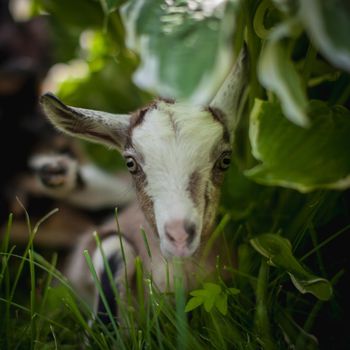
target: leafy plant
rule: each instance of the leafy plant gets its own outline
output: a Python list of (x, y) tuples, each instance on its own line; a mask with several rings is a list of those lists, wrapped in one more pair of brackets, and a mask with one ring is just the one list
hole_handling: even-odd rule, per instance
[[(125, 311), (132, 332), (127, 337), (122, 331), (107, 329), (98, 320), (92, 329), (86, 324), (91, 312), (72, 292), (68, 283), (55, 268), (55, 258), (48, 262), (29, 246), (22, 255), (8, 243), (9, 232), (4, 235), (1, 254), (0, 289), (1, 346), (5, 348), (34, 348), (34, 343), (53, 348), (73, 348), (86, 339), (97, 349), (119, 348), (200, 349), (315, 349), (346, 348), (350, 341), (347, 325), (350, 321), (346, 306), (348, 298), (348, 236), (350, 229), (350, 209), (349, 205), (350, 149), (350, 52), (348, 36), (350, 32), (350, 8), (347, 0), (229, 0), (220, 2), (171, 0), (165, 1), (76, 0), (72, 1), (32, 0), (35, 15), (45, 10), (52, 27), (56, 61), (72, 67), (77, 59), (87, 65), (84, 77), (68, 77), (57, 85), (57, 92), (67, 103), (114, 112), (127, 112), (139, 107), (158, 94), (207, 104), (228, 72), (244, 41), (249, 50), (250, 68), (248, 102), (241, 107), (242, 117), (235, 133), (234, 160), (225, 180), (216, 233), (225, 235), (228, 244), (222, 248), (235, 253), (235, 266), (225, 266), (231, 289), (220, 283), (204, 283), (202, 288), (191, 292), (188, 302), (179, 280), (175, 281), (176, 291), (171, 295), (159, 293), (148, 276), (143, 276), (141, 264), (138, 260), (138, 283), (153, 291), (149, 303), (143, 303), (140, 291), (138, 298), (142, 309), (139, 313), (132, 307)], [(112, 168), (117, 160), (102, 148), (88, 147), (92, 157), (102, 166)], [(23, 296), (14, 283), (27, 263), (29, 271), (31, 294)], [(43, 270), (45, 283), (38, 300), (34, 292), (41, 283), (37, 269)], [(52, 279), (58, 281), (59, 287), (52, 286)], [(16, 275), (14, 260), (19, 262)]]
[(305, 270), (295, 257), (293, 256), (290, 241), (275, 234), (263, 234), (249, 241), (255, 250), (268, 259), (267, 262), (269, 265), (277, 267), (284, 270), (289, 274), (294, 285), (301, 293), (311, 293), (321, 300), (329, 300), (332, 295), (332, 286), (326, 279), (318, 277)]
[(223, 315), (227, 315), (227, 300), (228, 296), (232, 295), (233, 296), (239, 294), (239, 290), (236, 288), (228, 288), (227, 290), (223, 290), (219, 284), (211, 283), (203, 283), (203, 289), (195, 290), (189, 293), (192, 297), (186, 304), (185, 312), (189, 312), (203, 304), (205, 311), (210, 312), (212, 311), (214, 307)]

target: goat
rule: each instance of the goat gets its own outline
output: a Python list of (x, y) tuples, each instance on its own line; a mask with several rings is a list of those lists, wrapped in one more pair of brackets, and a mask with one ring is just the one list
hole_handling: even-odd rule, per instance
[[(10, 238), (13, 244), (21, 246), (28, 244), (28, 231), (27, 222), (24, 215), (23, 206), (29, 211), (31, 220), (35, 221), (39, 220), (52, 209), (59, 207), (61, 215), (56, 215), (49, 220), (44, 222), (35, 238), (36, 247), (46, 250), (53, 248), (64, 253), (74, 245), (81, 232), (102, 220), (116, 205), (123, 206), (134, 197), (133, 191), (129, 191), (129, 183), (119, 176), (116, 177), (104, 172), (91, 162), (81, 148), (77, 140), (57, 132), (51, 124), (38, 108), (39, 92), (42, 88), (43, 80), (50, 66), (50, 35), (46, 16), (35, 17), (25, 22), (16, 22), (9, 11), (9, 0), (0, 0), (0, 121), (1, 125), (0, 136), (0, 158), (6, 160), (6, 166), (3, 166), (0, 175), (0, 227), (5, 233), (9, 211), (14, 214)], [(21, 142), (21, 147), (12, 147), (9, 153), (8, 145), (13, 144), (14, 134)], [(115, 198), (119, 199), (116, 203)]]
[[(224, 172), (229, 168), (232, 150), (233, 132), (237, 123), (237, 112), (246, 88), (248, 63), (246, 51), (243, 48), (232, 70), (210, 104), (206, 107), (160, 99), (130, 115), (119, 115), (68, 106), (51, 93), (41, 96), (41, 105), (46, 115), (58, 129), (72, 136), (100, 143), (118, 150), (123, 156), (134, 183), (138, 201), (132, 201), (119, 217), (120, 237), (116, 235), (116, 226), (113, 220), (98, 228), (102, 243), (102, 249), (111, 267), (116, 285), (120, 292), (122, 298), (125, 293), (125, 282), (131, 285), (135, 272), (134, 260), (137, 255), (141, 258), (144, 270), (152, 275), (153, 283), (162, 291), (167, 289), (167, 281), (165, 263), (168, 258), (168, 269), (173, 273), (172, 257), (180, 257), (183, 263), (184, 284), (187, 289), (195, 287), (197, 283), (196, 275), (206, 276), (211, 274), (215, 269), (217, 255), (223, 255), (222, 242), (217, 241), (207, 256), (203, 256), (203, 243), (212, 233)], [(102, 281), (105, 276), (104, 265), (101, 252), (96, 246), (90, 230), (81, 240), (72, 256), (67, 274), (82, 295), (95, 305), (97, 313), (103, 309), (91, 276), (82, 256), (82, 251), (87, 248), (91, 253), (96, 270)], [(140, 230), (141, 226), (147, 234), (148, 247), (144, 244)], [(126, 267), (128, 281), (123, 280)], [(121, 259), (122, 244), (125, 258)]]
[[(38, 220), (51, 209), (58, 208), (61, 213), (42, 223), (38, 232), (35, 237), (35, 245), (39, 248), (60, 250), (65, 254), (76, 245), (80, 235), (90, 228), (106, 221), (113, 209), (117, 206), (121, 209), (125, 208), (130, 202), (135, 199), (135, 195), (130, 177), (126, 171), (120, 171), (113, 173), (107, 172), (94, 164), (78, 142), (77, 140), (52, 130), (49, 134), (50, 138), (47, 142), (41, 141), (29, 156), (28, 163), (29, 171), (19, 176), (14, 191), (19, 198), (22, 205), (27, 206), (31, 219)], [(27, 224), (21, 215), (23, 209), (17, 202), (17, 207), (13, 206), (15, 217), (11, 232), (11, 243), (22, 245), (27, 244), (28, 236)]]

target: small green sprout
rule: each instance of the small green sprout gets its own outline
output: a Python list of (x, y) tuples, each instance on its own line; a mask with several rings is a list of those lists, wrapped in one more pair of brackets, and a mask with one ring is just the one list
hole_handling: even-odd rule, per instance
[(231, 288), (223, 289), (219, 284), (211, 283), (203, 283), (203, 289), (198, 289), (191, 292), (190, 294), (192, 297), (187, 303), (185, 308), (185, 312), (189, 312), (193, 310), (201, 305), (203, 305), (206, 312), (211, 312), (215, 306), (218, 311), (223, 315), (227, 315), (227, 301), (229, 295), (233, 296), (238, 294), (241, 292), (235, 288)]

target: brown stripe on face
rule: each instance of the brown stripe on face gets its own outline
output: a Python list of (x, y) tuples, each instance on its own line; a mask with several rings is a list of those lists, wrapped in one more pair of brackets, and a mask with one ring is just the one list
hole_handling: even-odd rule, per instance
[(210, 106), (206, 108), (206, 112), (207, 111), (212, 115), (213, 119), (223, 125), (223, 138), (225, 142), (229, 143), (230, 141), (230, 133), (227, 127), (226, 121), (226, 117), (224, 113), (219, 109), (215, 107)]
[(152, 101), (151, 103), (140, 109), (132, 113), (130, 121), (130, 123), (125, 144), (124, 149), (131, 148), (133, 148), (132, 137), (133, 129), (140, 125), (141, 125), (147, 112), (157, 108), (157, 101)]
[(135, 184), (138, 201), (147, 220), (150, 225), (154, 231), (158, 234), (154, 211), (154, 204), (152, 198), (146, 193), (145, 188), (147, 184), (147, 178), (144, 172), (142, 171), (141, 170), (140, 174), (133, 176), (133, 179)]
[(212, 229), (213, 223), (215, 216), (215, 206), (213, 209), (213, 201), (212, 194), (210, 191), (209, 186), (209, 182), (208, 182), (204, 192), (204, 201), (203, 222), (203, 228), (202, 233), (203, 237), (210, 233)]
[(209, 180), (207, 183), (204, 194), (204, 205), (203, 224), (203, 228), (202, 235), (208, 235), (212, 231), (215, 220), (217, 208), (218, 207), (220, 192), (220, 187), (216, 185)]
[(134, 128), (142, 124), (142, 123), (147, 112), (153, 109), (156, 109), (157, 107), (157, 101), (152, 101), (151, 103), (132, 113), (132, 115), (130, 123), (129, 132), (131, 133)]
[(208, 207), (210, 199), (209, 191), (209, 187), (208, 184), (207, 184), (204, 195), (204, 200), (205, 204), (204, 209), (205, 207), (204, 212), (204, 214), (206, 214)]
[(201, 179), (200, 175), (198, 171), (194, 171), (190, 176), (188, 186), (187, 185), (187, 190), (190, 194), (191, 198), (196, 206), (199, 206), (199, 192)]
[(169, 118), (170, 122), (173, 132), (177, 135), (178, 131), (176, 124), (174, 120), (174, 118), (173, 113), (168, 113)]
[(158, 100), (165, 102), (169, 104), (174, 104), (175, 102), (175, 100), (170, 98), (160, 97), (159, 96)]
[(221, 185), (224, 178), (225, 172), (220, 169), (219, 170), (217, 166), (214, 166), (212, 170), (211, 179), (214, 186), (219, 187)]
[[(177, 133), (177, 129), (176, 124), (174, 118), (174, 114), (172, 112), (168, 111), (168, 115), (171, 125), (172, 128), (175, 133)], [(159, 97), (158, 100), (159, 101), (163, 102), (167, 104), (174, 104), (175, 102), (175, 100), (174, 99)]]

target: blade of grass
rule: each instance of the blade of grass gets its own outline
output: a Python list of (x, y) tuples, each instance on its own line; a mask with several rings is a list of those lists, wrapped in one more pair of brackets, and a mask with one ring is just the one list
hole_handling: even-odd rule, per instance
[(22, 259), (15, 278), (12, 287), (9, 300), (12, 301), (13, 299), (16, 288), (24, 267), (25, 261), (26, 258), (30, 249), (32, 248), (34, 239), (37, 232), (41, 223), (42, 223), (59, 210), (57, 208), (51, 211), (46, 215), (35, 225), (35, 229), (33, 231), (31, 228), (31, 224), (28, 212), (27, 212), (22, 203), (18, 200), (24, 211), (26, 219), (29, 235), (29, 239), (27, 245), (23, 254), (23, 259)]
[(142, 235), (143, 239), (147, 252), (148, 255), (151, 260), (152, 258), (152, 256), (150, 248), (147, 237), (146, 233), (143, 227), (142, 228), (141, 226), (140, 231)]
[[(152, 305), (153, 320), (150, 324), (149, 328), (147, 329), (153, 329), (153, 323), (156, 331), (156, 339), (159, 350), (164, 350), (163, 344), (164, 340), (163, 334), (161, 331), (159, 323), (159, 317), (162, 307), (162, 302), (156, 304), (156, 303), (150, 301), (148, 304)], [(148, 319), (150, 319), (150, 315), (148, 311)]]
[[(4, 279), (5, 276), (5, 280), (6, 282), (6, 277), (9, 273), (9, 261), (12, 255), (14, 250), (15, 250), (15, 246), (13, 246), (7, 254), (7, 252), (1, 253), (0, 254), (1, 255), (2, 255), (1, 259), (2, 263), (0, 275), (0, 287), (1, 289), (3, 279)], [(7, 286), (9, 285), (8, 283)]]
[(12, 228), (13, 220), (13, 215), (14, 214), (10, 213), (8, 218), (6, 228), (2, 242), (1, 247), (1, 251), (3, 252), (7, 252), (8, 250), (10, 234)]
[[(115, 335), (118, 337), (119, 333), (115, 319), (109, 305), (105, 295), (99, 279), (91, 258), (88, 251), (84, 250), (83, 254), (85, 258), (88, 265), (88, 267), (94, 282), (94, 284), (100, 296), (106, 310), (113, 329)], [(126, 349), (123, 342), (121, 344), (117, 344), (120, 345), (124, 349)]]
[[(119, 223), (118, 216), (118, 208), (116, 208), (115, 211), (115, 218), (117, 229), (117, 235), (119, 239), (122, 254), (122, 258), (124, 263), (124, 276), (127, 301), (128, 305), (132, 305), (132, 295), (129, 284), (129, 280), (127, 268), (127, 262), (124, 247), (122, 236)], [(137, 337), (135, 333), (135, 327), (131, 326), (131, 332), (135, 345)], [(135, 324), (134, 319), (132, 313), (129, 313), (130, 321), (133, 326)]]
[(218, 322), (216, 318), (212, 312), (209, 313), (212, 324), (214, 327), (215, 331), (215, 335), (214, 340), (212, 337), (212, 342), (214, 342), (214, 344), (219, 344), (215, 347), (218, 349), (223, 349), (221, 350), (227, 349), (226, 344), (224, 340), (224, 336), (221, 330), (221, 327)]
[(118, 217), (118, 208), (116, 208), (115, 211), (115, 219), (117, 227), (117, 235), (119, 239), (122, 255), (123, 263), (124, 261), (124, 266), (126, 293), (130, 302), (131, 299), (131, 295), (129, 286), (128, 281), (129, 281), (128, 276), (127, 267), (127, 263), (125, 253), (124, 246), (121, 233), (120, 228)]
[(175, 293), (176, 313), (176, 319), (177, 341), (177, 349), (187, 349), (188, 345), (187, 332), (186, 333), (187, 323), (187, 319), (185, 311), (186, 298), (185, 296), (183, 275), (182, 268), (182, 263), (179, 259), (174, 259), (174, 289)]
[[(128, 313), (126, 308), (125, 306), (121, 301), (120, 294), (118, 290), (117, 291), (116, 283), (107, 259), (99, 237), (96, 231), (93, 235), (94, 235), (96, 243), (103, 260), (104, 266), (105, 271), (107, 272), (108, 280), (112, 289), (114, 297), (118, 306), (118, 308), (121, 312), (121, 315), (123, 319), (123, 321), (127, 322), (129, 328), (132, 329), (134, 324), (133, 320), (132, 315)], [(117, 335), (116, 333), (117, 341), (122, 342), (121, 336), (119, 331)]]
[[(78, 307), (76, 303), (73, 299), (65, 301), (65, 305), (75, 319), (77, 323), (81, 325), (82, 327), (93, 340), (97, 344), (101, 344), (97, 336), (91, 329), (85, 320), (80, 311), (80, 307), (83, 306), (85, 311), (86, 312), (91, 315), (91, 310), (88, 304), (87, 304), (82, 300), (80, 300), (75, 291), (67, 282), (65, 278), (56, 270), (51, 274), (73, 295), (79, 300), (80, 306)], [(49, 273), (52, 268), (47, 261), (46, 264), (41, 264), (35, 261), (34, 265), (40, 268)], [(36, 313), (36, 315), (47, 322), (49, 322), (57, 327), (63, 327), (58, 323), (56, 322)], [(8, 297), (1, 300), (6, 302), (6, 305), (11, 305), (20, 308), (20, 305), (15, 303)], [(15, 255), (13, 253), (12, 257), (22, 260), (26, 263), (29, 263), (29, 258), (23, 258), (23, 256)], [(32, 251), (32, 255), (37, 259), (45, 263), (45, 260), (36, 253)], [(29, 313), (31, 313), (31, 309), (21, 308)], [(70, 332), (71, 330), (64, 327), (63, 328)], [(10, 325), (10, 322), (7, 323)]]
[(265, 259), (262, 259), (259, 272), (256, 291), (256, 302), (255, 325), (256, 331), (258, 336), (261, 340), (261, 345), (262, 349), (267, 350), (272, 350), (276, 349), (272, 339), (269, 318), (268, 313), (267, 292), (268, 280), (269, 268)]
[(33, 258), (32, 249), (29, 249), (28, 254), (29, 259), (30, 279), (30, 317), (31, 323), (30, 321), (31, 337), (31, 349), (35, 349), (35, 345), (37, 340), (37, 327), (36, 306), (36, 284), (35, 273), (34, 262)]
[(228, 223), (230, 219), (230, 215), (227, 213), (226, 213), (210, 237), (204, 248), (202, 256), (201, 261), (205, 261), (207, 258), (215, 242), (224, 229)]
[[(10, 234), (12, 226), (13, 220), (13, 214), (11, 213), (8, 218), (6, 229), (2, 242), (1, 247), (1, 252), (7, 253), (7, 256), (3, 255), (1, 259), (2, 263), (1, 271), (0, 276), (0, 291), (1, 291), (3, 279), (5, 280), (4, 294), (6, 299), (9, 300), (10, 294), (10, 272), (8, 263), (10, 259), (11, 255), (15, 249), (14, 245), (8, 253), (9, 244)], [(10, 312), (10, 303), (5, 303), (4, 319), (5, 317), (4, 324), (5, 324), (4, 331), (5, 333), (3, 338), (5, 343), (5, 347), (9, 349), (9, 336), (11, 327)]]
[(144, 288), (144, 278), (142, 262), (140, 258), (141, 257), (136, 257), (135, 261), (136, 281), (137, 298), (137, 302), (139, 310), (139, 320), (147, 320), (145, 312), (145, 302), (144, 297), (145, 293)]
[(50, 328), (51, 332), (54, 342), (55, 350), (58, 350), (58, 348), (56, 336), (52, 325), (50, 323)]
[(300, 261), (302, 261), (306, 259), (311, 255), (319, 250), (338, 237), (345, 232), (350, 229), (350, 224), (337, 232), (326, 239), (312, 249), (301, 258)]
[[(47, 317), (42, 314), (37, 314), (37, 316), (61, 329), (67, 332), (71, 331), (69, 328)], [(14, 302), (11, 302), (11, 306), (15, 307), (16, 308), (29, 314), (29, 316), (31, 312), (30, 308), (24, 306)], [(0, 297), (0, 302), (6, 303), (9, 301), (5, 298)]]
[[(50, 269), (47, 273), (47, 275), (45, 283), (42, 289), (43, 293), (38, 312), (41, 314), (42, 313), (43, 313), (46, 306), (47, 301), (52, 281), (53, 277), (53, 273), (56, 268), (58, 255), (56, 254), (58, 253), (54, 253), (52, 256), (50, 265)], [(46, 325), (42, 322), (38, 324), (37, 336), (39, 340), (41, 333), (43, 327)], [(50, 324), (50, 329), (52, 333), (52, 331), (51, 326)], [(35, 254), (34, 257), (35, 259)]]

